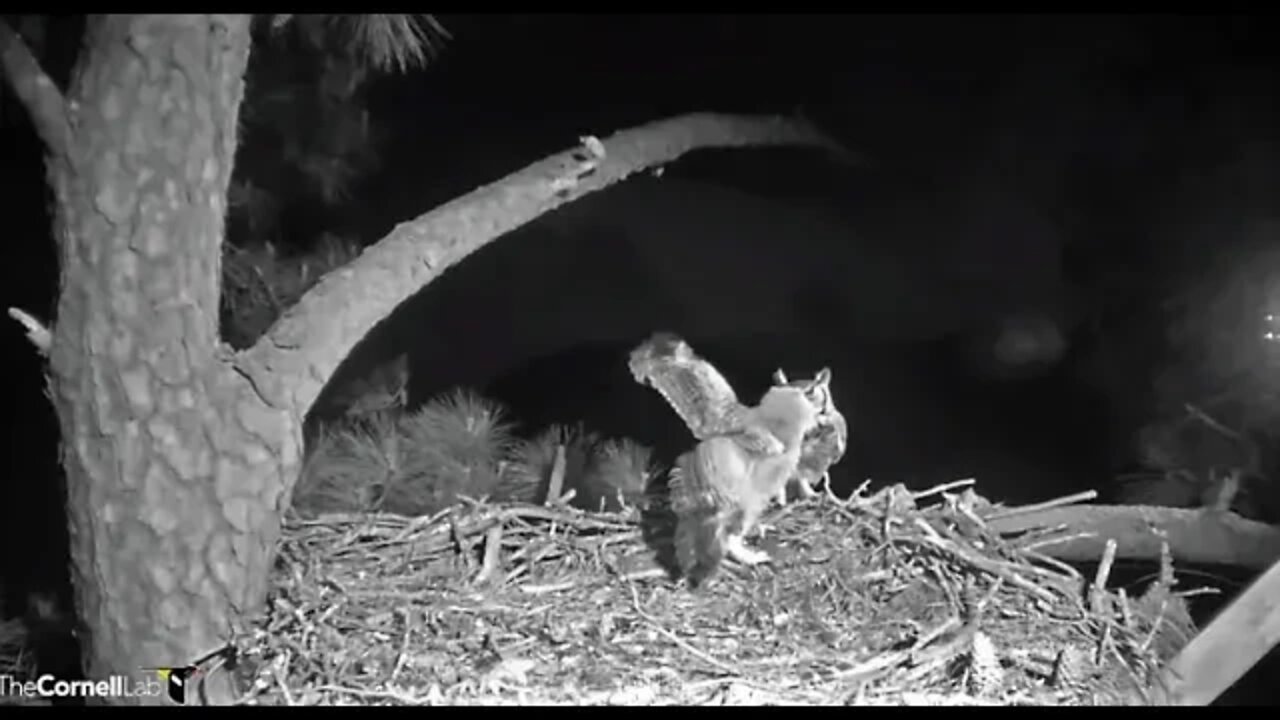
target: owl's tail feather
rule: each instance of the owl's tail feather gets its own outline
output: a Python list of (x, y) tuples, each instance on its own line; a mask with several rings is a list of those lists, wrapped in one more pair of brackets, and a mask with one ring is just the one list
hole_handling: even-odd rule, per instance
[(740, 511), (735, 504), (722, 497), (707, 477), (706, 468), (699, 461), (697, 448), (679, 457), (670, 473), (669, 485), (671, 490), (672, 508), (676, 519), (674, 535), (675, 558), (681, 572), (691, 588), (697, 588), (717, 572), (725, 556), (724, 541), (735, 525), (741, 525)]

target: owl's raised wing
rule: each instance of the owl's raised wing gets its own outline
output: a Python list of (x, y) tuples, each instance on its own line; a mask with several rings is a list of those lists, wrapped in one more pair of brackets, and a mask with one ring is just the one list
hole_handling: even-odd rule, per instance
[(667, 332), (658, 332), (632, 351), (629, 360), (629, 367), (637, 382), (651, 386), (661, 394), (685, 423), (696, 439), (700, 440), (739, 429), (747, 409), (739, 401), (733, 388), (714, 366), (696, 354), (682, 338)]

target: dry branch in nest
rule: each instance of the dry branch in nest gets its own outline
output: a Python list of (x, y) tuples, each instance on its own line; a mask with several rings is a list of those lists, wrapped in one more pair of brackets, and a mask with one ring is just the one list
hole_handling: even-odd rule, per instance
[(692, 593), (660, 566), (663, 527), (658, 509), (589, 514), (562, 505), (465, 502), (430, 516), (334, 515), (287, 524), (266, 618), (238, 640), (245, 704), (287, 705), (514, 704), (984, 704), (1102, 705), (1143, 703), (1159, 669), (1194, 633), (1170, 570), (1140, 598), (1107, 587), (1106, 566), (1094, 577), (1007, 543), (980, 518), (985, 502), (971, 491), (910, 494), (900, 486), (840, 501), (829, 494), (782, 508), (769, 518), (772, 567), (731, 567), (707, 587)]

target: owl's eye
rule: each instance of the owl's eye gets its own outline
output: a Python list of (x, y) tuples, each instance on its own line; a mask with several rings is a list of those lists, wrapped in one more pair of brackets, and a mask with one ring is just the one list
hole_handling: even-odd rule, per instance
[(829, 397), (825, 387), (818, 385), (810, 387), (806, 394), (807, 398), (814, 404), (819, 407), (825, 407), (829, 401)]

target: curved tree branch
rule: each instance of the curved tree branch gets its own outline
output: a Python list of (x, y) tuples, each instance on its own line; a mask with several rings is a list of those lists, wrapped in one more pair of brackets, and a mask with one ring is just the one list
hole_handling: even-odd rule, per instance
[(67, 105), (64, 96), (53, 81), (44, 71), (21, 37), (6, 22), (0, 21), (0, 68), (14, 93), (27, 109), (37, 132), (50, 151), (59, 154), (63, 153), (69, 144), (71, 131)]
[(326, 381), (356, 344), (396, 307), (469, 254), (551, 210), (609, 186), (644, 168), (668, 162), (699, 148), (796, 145), (817, 147), (839, 154), (844, 150), (810, 124), (783, 117), (734, 116), (703, 113), (672, 118), (618, 132), (604, 141), (586, 137), (580, 147), (553, 155), (394, 228), (390, 234), (347, 266), (329, 274), (313, 288), (254, 345), (234, 358), (235, 369), (247, 376), (269, 405), (303, 415), (310, 407)]

